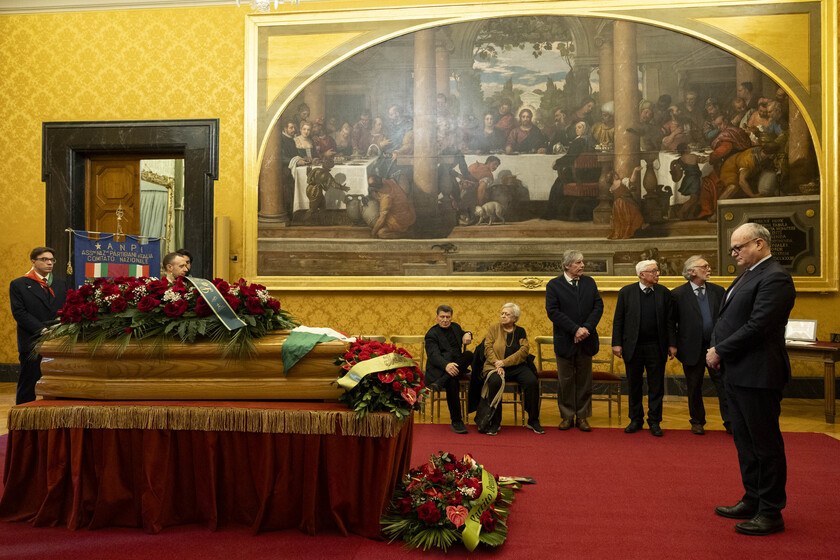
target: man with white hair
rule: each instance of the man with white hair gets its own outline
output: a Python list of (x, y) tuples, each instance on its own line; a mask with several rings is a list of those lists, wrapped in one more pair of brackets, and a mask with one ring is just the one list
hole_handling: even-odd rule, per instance
[(651, 434), (658, 437), (663, 435), (660, 425), (662, 418), (662, 405), (664, 394), (664, 372), (667, 358), (676, 356), (676, 339), (671, 324), (671, 295), (668, 289), (658, 284), (660, 271), (656, 260), (642, 260), (635, 267), (640, 282), (624, 286), (618, 293), (612, 332), (613, 353), (624, 360), (629, 384), (628, 402), (630, 422), (625, 429), (625, 433), (634, 433), (644, 426), (644, 413), (642, 399), (643, 377), (647, 371), (648, 395), (648, 424)]
[[(691, 429), (692, 433), (702, 436), (705, 432), (704, 425), (706, 420), (702, 391), (706, 352), (710, 345), (711, 336), (725, 292), (725, 288), (708, 281), (711, 277), (711, 268), (707, 260), (698, 254), (688, 258), (684, 263), (683, 274), (687, 282), (672, 290), (672, 310), (677, 340), (678, 351), (676, 357), (682, 364), (686, 382)], [(709, 375), (717, 390), (720, 412), (727, 433), (731, 433), (727, 410), (727, 404), (722, 374), (717, 370), (709, 368)]]
[(746, 223), (732, 232), (730, 252), (743, 272), (727, 290), (717, 323), (713, 331), (712, 346), (707, 352), (707, 365), (723, 372), (729, 405), (730, 417), (745, 494), (734, 506), (718, 506), (715, 511), (719, 516), (746, 520), (735, 525), (735, 531), (744, 534), (761, 536), (784, 531), (785, 525), (781, 513), (786, 504), (786, 458), (783, 438), (779, 426), (780, 404), (784, 387), (791, 377), (790, 362), (785, 346), (785, 328), (797, 294), (791, 276), (772, 256), (770, 232), (757, 223)]

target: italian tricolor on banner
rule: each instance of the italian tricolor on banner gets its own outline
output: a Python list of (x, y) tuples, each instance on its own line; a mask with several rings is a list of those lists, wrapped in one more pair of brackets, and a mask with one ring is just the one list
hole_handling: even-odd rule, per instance
[(149, 276), (149, 265), (144, 265), (121, 263), (85, 263), (85, 278), (94, 278), (103, 277), (107, 278), (124, 277), (136, 277)]

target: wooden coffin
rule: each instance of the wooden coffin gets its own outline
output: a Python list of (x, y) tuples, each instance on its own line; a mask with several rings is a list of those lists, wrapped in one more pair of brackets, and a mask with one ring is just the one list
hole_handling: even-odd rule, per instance
[(36, 387), (36, 393), (46, 398), (62, 397), (101, 400), (271, 400), (337, 399), (343, 389), (332, 383), (337, 377), (340, 369), (333, 363), (336, 357), (346, 352), (349, 345), (338, 340), (318, 344), (285, 375), (280, 349), (288, 336), (288, 331), (278, 331), (255, 341), (258, 356), (245, 361), (220, 358), (217, 343), (167, 344), (162, 358), (150, 356), (150, 343), (140, 344), (132, 343), (124, 353), (116, 357), (116, 345), (103, 344), (92, 357), (86, 344), (80, 344), (68, 350), (61, 350), (61, 341), (49, 341), (42, 346), (42, 376)]

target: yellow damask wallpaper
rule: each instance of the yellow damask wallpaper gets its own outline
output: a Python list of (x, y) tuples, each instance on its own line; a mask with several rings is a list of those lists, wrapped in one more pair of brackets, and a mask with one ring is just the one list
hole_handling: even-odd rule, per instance
[[(0, 232), (5, 257), (0, 266), (0, 277), (5, 284), (29, 270), (28, 250), (44, 242), (44, 184), (41, 179), (41, 133), (43, 121), (61, 121), (220, 118), (220, 168), (215, 190), (216, 213), (232, 216), (232, 253), (241, 248), (241, 228), (243, 171), (244, 53), (244, 24), (248, 12), (235, 6), (220, 8), (160, 9), (0, 16), (0, 147), (0, 198), (4, 209)], [(9, 309), (8, 291), (4, 289), (0, 298), (1, 363), (16, 363), (15, 328)], [(66, 255), (60, 255), (60, 266), (66, 266)]]
[[(5, 284), (29, 270), (28, 250), (44, 242), (44, 184), (41, 178), (41, 128), (44, 121), (220, 118), (220, 170), (215, 189), (216, 215), (231, 216), (231, 254), (243, 255), (244, 143), (244, 100), (245, 26), (248, 10), (231, 7), (93, 12), (0, 16), (0, 198), (4, 214), (0, 224), (0, 241), (5, 257), (0, 264), (0, 278)], [(276, 291), (282, 303), (307, 325), (332, 327), (354, 334), (421, 334), (433, 324), (435, 306), (445, 302), (455, 307), (455, 320), (481, 337), (505, 301), (516, 301), (523, 309), (521, 323), (531, 335), (550, 334), (550, 325), (544, 314), (543, 291), (507, 293), (493, 292), (286, 292)], [(829, 332), (840, 332), (840, 320), (835, 312), (840, 296), (833, 294), (800, 294), (792, 317), (819, 319), (819, 337), (827, 340)], [(8, 290), (0, 290), (0, 363), (16, 363), (15, 326), (9, 310)], [(609, 335), (616, 294), (604, 294), (606, 310), (598, 332)], [(821, 375), (821, 368), (796, 365), (797, 374)], [(236, 279), (246, 267), (242, 260), (231, 265), (231, 276)], [(668, 372), (677, 373), (680, 367), (672, 362)], [(61, 266), (66, 266), (66, 255), (59, 255)]]

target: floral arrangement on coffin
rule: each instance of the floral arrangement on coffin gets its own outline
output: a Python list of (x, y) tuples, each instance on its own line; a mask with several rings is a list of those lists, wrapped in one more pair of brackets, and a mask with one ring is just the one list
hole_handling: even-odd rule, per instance
[(254, 340), (273, 330), (293, 328), (299, 324), (261, 284), (249, 284), (243, 278), (233, 284), (217, 278), (213, 283), (230, 306), (246, 326), (230, 332), (217, 317), (199, 291), (180, 277), (174, 281), (145, 277), (121, 277), (117, 278), (97, 278), (93, 283), (83, 285), (77, 290), (69, 290), (63, 307), (58, 312), (59, 321), (41, 340), (63, 338), (63, 344), (70, 346), (80, 341), (88, 343), (92, 354), (104, 341), (114, 341), (117, 345), (117, 355), (121, 354), (132, 339), (152, 341), (152, 350), (162, 351), (165, 341), (176, 340), (191, 343), (201, 336), (219, 342), (223, 356), (235, 355), (243, 359), (255, 353)]
[[(360, 377), (357, 383), (338, 398), (356, 412), (357, 418), (361, 418), (371, 412), (390, 412), (402, 419), (408, 417), (413, 411), (419, 409), (428, 392), (424, 382), (424, 374), (414, 362), (410, 353), (396, 345), (368, 340), (356, 340), (344, 355), (337, 358), (335, 364), (341, 366), (343, 378)], [(338, 384), (346, 387), (339, 378)]]
[(393, 499), (381, 520), (383, 532), (391, 541), (402, 539), (408, 547), (427, 549), (434, 547), (446, 550), (460, 540), (471, 552), (480, 543), (490, 546), (499, 546), (506, 540), (507, 532), (506, 520), (517, 484), (501, 486), (496, 478), (485, 470), (469, 455), (458, 461), (452, 453), (441, 452), (431, 455), (429, 462), (410, 470), (397, 487)]

